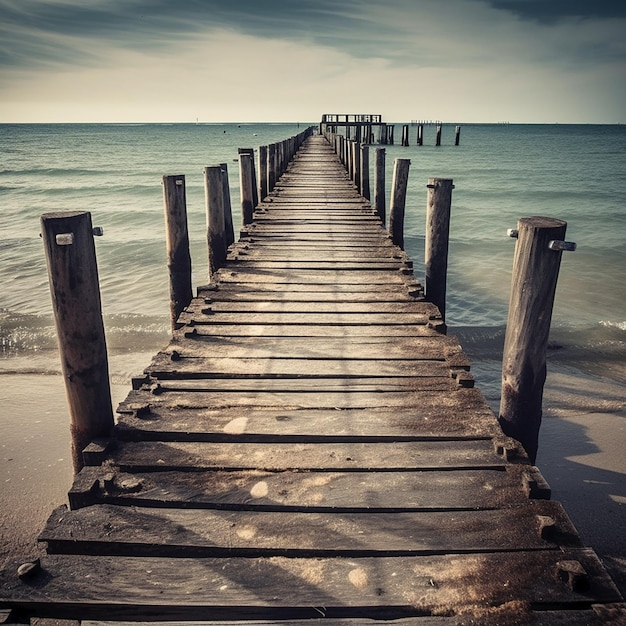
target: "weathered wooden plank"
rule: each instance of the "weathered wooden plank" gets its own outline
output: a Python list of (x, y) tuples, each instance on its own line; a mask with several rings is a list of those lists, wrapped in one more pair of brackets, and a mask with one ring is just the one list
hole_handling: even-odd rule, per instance
[(77, 475), (68, 495), (71, 509), (106, 503), (128, 506), (204, 509), (324, 512), (401, 512), (442, 510), (449, 511), (503, 508), (524, 505), (536, 494), (521, 488), (531, 480), (537, 482), (543, 479), (537, 469), (526, 466), (508, 464), (488, 469), (385, 472), (265, 472), (257, 470), (237, 471), (159, 471), (126, 473), (112, 466), (87, 466)]
[(199, 324), (192, 327), (187, 326), (178, 331), (179, 335), (187, 337), (208, 337), (212, 336), (239, 337), (318, 337), (322, 338), (371, 337), (386, 335), (390, 337), (430, 337), (439, 335), (436, 329), (436, 320), (427, 324), (413, 325), (408, 324), (370, 325), (357, 326), (353, 325), (336, 326), (331, 323), (310, 325), (304, 324), (266, 324), (262, 323), (252, 324)]
[[(306, 618), (322, 615), (330, 617), (408, 617), (414, 615), (430, 615), (444, 607), (450, 613), (483, 617), (505, 603), (515, 602), (518, 615), (528, 616), (529, 606), (551, 608), (572, 606), (578, 608), (590, 607), (594, 601), (613, 602), (622, 599), (591, 550), (569, 549), (562, 551), (540, 551), (505, 553), (410, 557), (305, 559), (278, 557), (254, 559), (181, 559), (138, 557), (105, 557), (52, 555), (43, 558), (41, 572), (26, 585), (15, 575), (15, 562), (0, 574), (2, 599), (23, 610), (67, 618), (99, 618), (106, 614), (109, 619), (221, 619), (236, 616), (247, 619)], [(557, 576), (563, 562), (579, 561), (587, 574), (585, 589), (572, 589)], [(125, 590), (111, 595), (111, 589)]]
[(391, 438), (395, 440), (427, 438), (469, 438), (498, 435), (499, 429), (495, 416), (480, 394), (468, 395), (475, 390), (467, 389), (453, 396), (425, 392), (417, 405), (404, 407), (364, 409), (278, 409), (274, 407), (224, 407), (202, 406), (198, 403), (191, 409), (181, 404), (181, 394), (165, 394), (155, 397), (139, 392), (142, 401), (137, 401), (138, 394), (134, 392), (118, 407), (118, 436), (123, 439), (178, 440), (203, 440), (212, 441), (227, 440), (233, 437), (254, 439), (295, 440), (322, 440), (341, 439), (362, 440)]
[(131, 392), (128, 397), (130, 401), (148, 404), (166, 402), (190, 409), (212, 407), (220, 408), (233, 407), (246, 410), (250, 407), (268, 408), (280, 411), (303, 408), (344, 410), (349, 409), (375, 409), (388, 407), (409, 409), (419, 406), (425, 392), (432, 391), (450, 391), (456, 385), (452, 379), (422, 379), (421, 389), (400, 388), (395, 391), (387, 391), (374, 388), (365, 389), (357, 387), (340, 389), (326, 386), (319, 388), (321, 380), (312, 382), (314, 389), (307, 391), (290, 391), (286, 388), (291, 381), (255, 381), (253, 386), (248, 380), (248, 387), (243, 386), (247, 381), (240, 381), (238, 388), (234, 385), (227, 385), (228, 381), (217, 381), (210, 387), (206, 384), (186, 384), (163, 381), (152, 388), (148, 385), (143, 389)]
[[(475, 623), (506, 625), (525, 622), (534, 626), (601, 626), (609, 624), (621, 624), (626, 616), (626, 608), (617, 609), (617, 604), (595, 605), (590, 609), (580, 609), (572, 608), (560, 611), (530, 610), (510, 602), (481, 613), (480, 621)], [(213, 620), (198, 622), (118, 622), (83, 620), (81, 626), (249, 626), (251, 622)], [(288, 619), (289, 626), (380, 626), (380, 620), (360, 617), (358, 618), (326, 618), (299, 620)], [(456, 626), (467, 623), (462, 616), (451, 617), (433, 616), (414, 616), (406, 619), (395, 619), (389, 623), (395, 626)], [(253, 626), (276, 626), (277, 621), (255, 620)], [(522, 616), (519, 611), (524, 611)]]
[[(553, 549), (560, 545), (581, 545), (576, 531), (558, 503), (543, 500), (535, 505), (498, 510), (372, 513), (318, 513), (205, 510), (157, 509), (109, 505), (91, 506), (70, 512), (64, 504), (53, 512), (38, 540), (47, 542), (48, 554), (101, 554), (108, 555), (194, 557), (269, 556), (313, 557), (330, 556), (392, 556)], [(545, 531), (545, 518), (552, 520), (551, 533)]]
[[(331, 271), (335, 270), (345, 272), (351, 271), (356, 272), (369, 272), (373, 271), (390, 272), (397, 272), (410, 266), (402, 260), (392, 259), (352, 260), (354, 261), (324, 259), (311, 261), (301, 260), (294, 261), (286, 259), (267, 260), (263, 259), (250, 259), (246, 256), (231, 255), (229, 259), (237, 261), (237, 266), (240, 271), (278, 270), (282, 271), (291, 270)], [(353, 279), (359, 280), (357, 274)]]
[[(364, 443), (271, 443), (153, 442), (120, 442), (108, 453), (107, 458), (124, 471), (178, 470), (197, 471), (205, 469), (220, 469), (282, 471), (291, 470), (314, 471), (405, 471), (441, 469), (501, 468), (504, 460), (496, 454), (491, 441), (481, 440), (463, 441), (424, 441)], [(88, 446), (83, 453), (86, 466), (100, 464), (101, 454), (92, 455)]]
[(459, 364), (462, 358), (469, 367), (469, 362), (460, 350), (460, 346), (452, 336), (406, 337), (400, 338), (379, 336), (359, 337), (348, 336), (340, 342), (335, 340), (312, 342), (306, 338), (294, 337), (233, 337), (194, 335), (187, 336), (178, 334), (166, 349), (167, 354), (177, 353), (182, 357), (211, 355), (216, 357), (225, 356), (229, 358), (287, 358), (291, 357), (333, 359), (345, 358), (362, 359), (384, 359), (388, 360), (405, 359), (448, 359)]
[(356, 277), (354, 272), (338, 270), (313, 269), (309, 270), (292, 270), (276, 268), (272, 269), (260, 269), (248, 268), (244, 270), (238, 268), (237, 264), (233, 263), (218, 271), (218, 280), (223, 283), (232, 283), (243, 282), (247, 283), (266, 282), (289, 284), (325, 284), (334, 285), (338, 291), (345, 284), (360, 284), (361, 288), (366, 285), (378, 285), (401, 284), (413, 281), (413, 276), (402, 274), (404, 270), (384, 271), (360, 271)]
[(200, 379), (225, 377), (232, 378), (274, 378), (281, 379), (298, 378), (366, 378), (370, 376), (375, 378), (390, 377), (400, 378), (413, 377), (450, 377), (450, 367), (441, 359), (401, 359), (381, 361), (351, 358), (324, 359), (298, 358), (211, 357), (187, 356), (177, 353), (173, 356), (162, 352), (153, 357), (151, 364), (143, 371), (158, 380)]
[(274, 325), (331, 325), (335, 327), (354, 326), (375, 326), (426, 325), (431, 317), (420, 313), (402, 313), (392, 314), (383, 312), (379, 313), (338, 312), (334, 313), (322, 311), (306, 312), (259, 311), (231, 312), (212, 311), (208, 307), (200, 313), (182, 313), (179, 318), (179, 322), (190, 324), (206, 324), (255, 325), (259, 324)]
[[(276, 301), (249, 302), (237, 300), (225, 301), (216, 299), (208, 302), (204, 299), (195, 299), (186, 309), (188, 313), (206, 315), (210, 316), (221, 313), (245, 313), (246, 317), (241, 320), (248, 319), (248, 314), (269, 313), (281, 314), (290, 313), (298, 313), (308, 315), (326, 314), (338, 317), (338, 324), (342, 321), (342, 315), (358, 315), (373, 314), (379, 316), (385, 315), (385, 321), (400, 323), (407, 318), (402, 315), (413, 315), (426, 316), (430, 319), (439, 316), (438, 309), (428, 302), (410, 300), (390, 303), (382, 302), (319, 302), (315, 301), (306, 303), (287, 301), (276, 302)], [(376, 320), (381, 318), (372, 318)]]

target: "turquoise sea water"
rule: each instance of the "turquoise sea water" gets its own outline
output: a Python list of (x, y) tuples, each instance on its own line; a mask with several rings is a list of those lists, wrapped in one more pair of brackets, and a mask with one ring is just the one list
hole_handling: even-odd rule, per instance
[[(57, 372), (59, 368), (39, 222), (41, 213), (62, 210), (90, 210), (94, 224), (104, 227), (105, 236), (96, 240), (107, 339), (112, 353), (157, 349), (168, 337), (168, 290), (164, 238), (161, 175), (185, 173), (195, 285), (207, 282), (207, 262), (202, 167), (217, 163), (228, 162), (233, 207), (239, 207), (237, 148), (263, 145), (296, 134), (305, 124), (100, 124), (40, 125), (0, 125), (0, 372)], [(390, 183), (394, 158), (411, 158), (406, 217), (406, 249), (415, 262), (417, 278), (422, 276), (427, 178), (435, 176), (454, 179), (448, 288), (447, 322), (471, 353), (497, 359), (506, 320), (514, 242), (505, 235), (520, 217), (538, 215), (557, 217), (568, 222), (567, 239), (578, 243), (578, 251), (563, 256), (553, 321), (555, 342), (568, 348), (567, 359), (614, 362), (624, 358), (626, 335), (626, 282), (622, 279), (626, 265), (626, 126), (567, 125), (463, 125), (460, 146), (454, 146), (454, 126), (444, 126), (442, 147), (434, 147), (434, 127), (425, 127), (425, 146), (414, 146), (417, 128), (411, 127), (411, 147), (387, 146), (387, 187)], [(124, 383), (130, 372), (111, 368), (115, 381)]]

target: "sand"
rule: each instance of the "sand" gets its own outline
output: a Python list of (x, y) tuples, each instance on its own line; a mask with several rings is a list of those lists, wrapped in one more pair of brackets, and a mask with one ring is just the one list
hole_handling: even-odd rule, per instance
[[(544, 413), (537, 464), (552, 488), (552, 498), (563, 504), (586, 545), (594, 548), (621, 591), (626, 596), (626, 456), (626, 381), (597, 378), (568, 367), (551, 367), (544, 395)], [(36, 539), (52, 510), (67, 501), (67, 494), (72, 478), (65, 394), (60, 376), (23, 375), (7, 374), (1, 376), (0, 461), (0, 564), (7, 558), (28, 559), (43, 552)], [(497, 406), (497, 387), (493, 373), (500, 368), (497, 363), (477, 361), (472, 366), (478, 382), (493, 407)], [(113, 385), (112, 392), (115, 407), (126, 395), (130, 385)]]

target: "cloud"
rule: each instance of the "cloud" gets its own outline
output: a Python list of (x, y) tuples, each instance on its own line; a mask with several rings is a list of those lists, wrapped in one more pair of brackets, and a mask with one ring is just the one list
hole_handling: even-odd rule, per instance
[(626, 17), (626, 3), (620, 0), (489, 0), (489, 4), (496, 8), (511, 12), (525, 19), (550, 24), (569, 18), (581, 18), (585, 19), (594, 18), (609, 19)]
[(623, 83), (626, 19), (597, 17), (589, 9), (585, 17), (571, 17), (566, 4), (551, 3), (563, 7), (556, 20), (539, 19), (529, 7), (522, 13), (514, 0), (447, 0), (444, 11), (440, 0), (392, 0), (384, 4), (370, 0), (231, 0), (228, 4), (217, 0), (61, 0), (0, 0), (0, 119), (115, 120), (257, 120), (314, 119), (329, 109), (379, 112), (397, 120), (426, 117), (455, 120), (584, 121), (621, 120), (626, 104)]

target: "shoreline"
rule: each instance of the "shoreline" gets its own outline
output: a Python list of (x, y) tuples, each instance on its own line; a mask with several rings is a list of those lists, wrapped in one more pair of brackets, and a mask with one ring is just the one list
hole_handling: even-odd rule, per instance
[[(626, 524), (626, 458), (623, 453), (626, 435), (626, 383), (610, 378), (602, 378), (559, 363), (549, 363), (548, 379), (544, 391), (544, 416), (541, 430), (537, 465), (552, 489), (552, 499), (561, 503), (577, 529), (585, 546), (593, 548), (603, 562), (622, 594), (626, 597), (626, 537), (622, 531)], [(0, 517), (0, 565), (8, 559), (27, 560), (45, 552), (36, 540), (51, 512), (66, 501), (72, 478), (69, 433), (65, 393), (61, 375), (3, 374), (0, 405), (11, 408), (2, 421), (2, 443), (0, 447), (0, 497), (4, 505)], [(476, 384), (496, 412), (499, 396), (499, 362), (477, 358), (471, 361)], [(114, 408), (126, 397), (131, 385), (115, 383), (111, 388)], [(149, 361), (143, 353), (132, 359), (133, 363)]]

